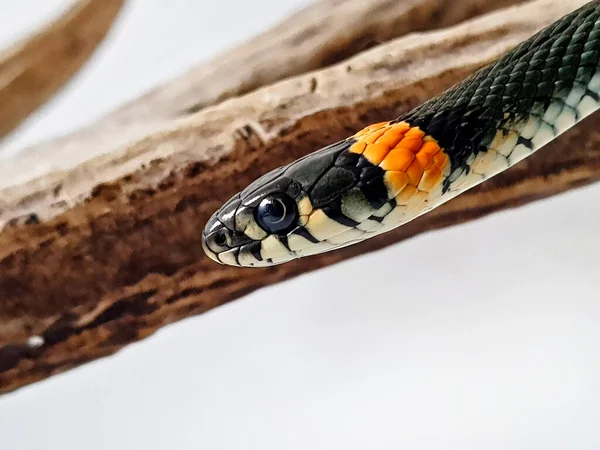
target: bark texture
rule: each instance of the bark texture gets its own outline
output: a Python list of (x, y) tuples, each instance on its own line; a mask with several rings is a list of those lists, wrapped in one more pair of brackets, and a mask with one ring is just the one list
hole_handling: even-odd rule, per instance
[[(177, 110), (188, 111), (168, 120), (148, 119), (154, 130), (133, 141), (116, 135), (117, 143), (101, 154), (93, 142), (93, 128), (73, 137), (71, 144), (87, 142), (78, 150), (85, 155), (75, 161), (64, 156), (70, 137), (55, 142), (56, 154), (32, 168), (34, 149), (0, 168), (0, 314), (0, 392), (6, 392), (111, 353), (173, 321), (209, 310), (266, 285), (398, 242), (419, 233), (473, 219), (507, 207), (513, 207), (600, 179), (600, 136), (595, 115), (520, 164), (404, 227), (353, 247), (267, 269), (242, 269), (217, 265), (205, 257), (200, 246), (200, 233), (207, 219), (220, 204), (259, 175), (350, 134), (370, 123), (388, 120), (442, 91), (581, 4), (585, 1), (541, 0), (491, 14), (452, 28), (397, 39), (320, 70), (293, 77), (211, 106)], [(139, 100), (153, 105), (162, 94), (155, 93)], [(181, 96), (174, 95), (172, 104), (164, 97), (165, 106), (176, 107)], [(205, 72), (190, 71), (190, 85)], [(110, 117), (97, 125), (102, 130)], [(306, 20), (306, 11), (297, 18)]]
[[(53, 169), (63, 170), (95, 156), (118, 150), (161, 129), (204, 108), (287, 78), (331, 65), (378, 44), (409, 33), (445, 27), (498, 8), (519, 3), (524, 0), (462, 0), (450, 4), (444, 0), (315, 0), (314, 4), (298, 13), (274, 28), (198, 67), (128, 104), (96, 123), (77, 132), (25, 151), (19, 160), (28, 166), (27, 177), (40, 176)], [(39, 161), (38, 154), (52, 154), (52, 160)]]
[(35, 110), (49, 99), (77, 72), (104, 38), (125, 0), (83, 0), (78, 2), (62, 17), (39, 32), (31, 38), (27, 39), (0, 53), (0, 139), (15, 128)]

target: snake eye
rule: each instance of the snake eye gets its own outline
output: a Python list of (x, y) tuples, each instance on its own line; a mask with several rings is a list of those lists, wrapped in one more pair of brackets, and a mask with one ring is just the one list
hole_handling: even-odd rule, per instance
[(260, 203), (256, 211), (256, 219), (259, 225), (268, 232), (273, 233), (279, 232), (289, 228), (297, 221), (297, 209), (296, 202), (290, 197), (282, 195), (276, 195), (264, 198)]
[(223, 246), (225, 245), (227, 241), (227, 237), (225, 232), (224, 231), (220, 231), (215, 234), (214, 239), (215, 244), (216, 244), (219, 246)]

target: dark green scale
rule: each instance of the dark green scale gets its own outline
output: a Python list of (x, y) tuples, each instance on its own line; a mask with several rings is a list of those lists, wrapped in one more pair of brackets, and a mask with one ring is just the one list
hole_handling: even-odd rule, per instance
[[(553, 100), (565, 100), (576, 85), (586, 86), (597, 72), (600, 58), (600, 1), (596, 0), (566, 16), (521, 44), (502, 58), (472, 75), (463, 82), (398, 118), (395, 122), (405, 121), (416, 126), (436, 138), (450, 158), (452, 171), (469, 172), (468, 159), (474, 155), (486, 151), (498, 129), (509, 130), (528, 119), (532, 114), (541, 116)], [(597, 102), (598, 92), (587, 92)]]

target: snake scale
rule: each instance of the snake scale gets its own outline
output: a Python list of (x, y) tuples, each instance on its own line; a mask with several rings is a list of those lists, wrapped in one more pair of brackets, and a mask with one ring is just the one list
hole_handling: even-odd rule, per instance
[(355, 134), (264, 175), (228, 201), (209, 219), (202, 236), (203, 248), (209, 257), (222, 264), (249, 267), (269, 266), (351, 245), (398, 227), (507, 169), (538, 150), (600, 107), (600, 0), (595, 0), (560, 19), (522, 43), (504, 56), (438, 96), (392, 121), (372, 125)]

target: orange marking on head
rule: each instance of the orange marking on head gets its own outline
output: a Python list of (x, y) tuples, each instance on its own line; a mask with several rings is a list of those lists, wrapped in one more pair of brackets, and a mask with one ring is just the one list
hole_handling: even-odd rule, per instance
[(421, 153), (433, 156), (434, 154), (438, 153), (441, 149), (438, 143), (434, 141), (428, 140), (424, 142), (419, 151), (419, 153)]
[(405, 172), (397, 171), (387, 171), (384, 176), (384, 182), (388, 190), (388, 194), (391, 198), (395, 197), (398, 193), (404, 189), (409, 182), (408, 177)]
[(405, 136), (398, 144), (397, 147), (405, 149), (412, 152), (416, 154), (419, 151), (423, 144), (422, 140), (418, 138), (410, 138)]
[(433, 156), (433, 155), (426, 153), (422, 151), (419, 151), (416, 155), (417, 160), (425, 170), (430, 168), (433, 164), (434, 163)]
[(375, 165), (379, 165), (389, 152), (389, 147), (378, 143), (374, 144), (367, 145), (363, 155), (371, 164)]
[(400, 130), (403, 130), (404, 132), (408, 131), (411, 127), (409, 123), (402, 121), (404, 122), (399, 122), (392, 125), (392, 128)]
[(385, 132), (385, 128), (381, 128), (376, 130), (375, 130), (364, 136), (363, 136), (361, 140), (364, 140), (365, 143), (370, 144), (374, 144)]
[(440, 147), (437, 141), (418, 127), (412, 127), (406, 122), (393, 123), (382, 122), (365, 128), (354, 136), (357, 142), (351, 146), (350, 151), (354, 153), (361, 154), (373, 165), (378, 165), (385, 171), (384, 180), (390, 198), (395, 196), (399, 204), (407, 204), (411, 197), (417, 192), (426, 193), (431, 192), (442, 182), (446, 168), (449, 163), (449, 158)]
[[(448, 163), (448, 157), (443, 151), (436, 140), (430, 136), (426, 136), (419, 128), (411, 128), (388, 155), (380, 165), (385, 170), (391, 170), (386, 167), (392, 167), (405, 173), (409, 186), (418, 187), (418, 191), (425, 193), (432, 192), (443, 180), (444, 169)], [(409, 196), (413, 191), (405, 186), (399, 195), (400, 201), (408, 200)], [(385, 182), (390, 193), (395, 191), (392, 184)], [(394, 158), (398, 155), (403, 155), (402, 164)], [(413, 161), (406, 155), (414, 154)], [(397, 179), (399, 175), (395, 175), (391, 178)], [(409, 160), (410, 164), (402, 168)]]
[(390, 124), (390, 122), (388, 121), (385, 121), (377, 123), (371, 125), (368, 127), (370, 130), (374, 130), (382, 128)]
[(394, 123), (389, 125), (386, 132), (402, 133), (403, 134), (407, 132), (411, 127), (407, 122), (397, 122), (399, 123)]
[(351, 146), (349, 150), (349, 151), (353, 153), (362, 154), (364, 151), (366, 147), (366, 144), (363, 142), (359, 141)]
[(408, 167), (413, 161), (415, 156), (412, 152), (402, 149), (394, 149), (388, 153), (379, 166), (384, 170), (389, 171), (405, 171)]
[(376, 142), (380, 144), (386, 145), (390, 148), (394, 148), (400, 141), (404, 136), (406, 132), (409, 128), (408, 124), (403, 122), (401, 123), (392, 125), (385, 130), (385, 132)]
[(409, 179), (410, 184), (416, 187), (419, 183), (423, 174), (423, 169), (421, 165), (418, 160), (414, 160), (406, 170), (406, 173)]
[(377, 139), (376, 143), (379, 144), (387, 146), (390, 149), (394, 148), (400, 141), (403, 137), (404, 135), (401, 133), (394, 133), (386, 132), (385, 134), (378, 139)]
[(368, 161), (375, 165), (380, 164), (390, 150), (399, 146), (407, 132), (410, 131), (410, 125), (405, 122), (391, 124), (388, 122), (384, 122), (369, 126), (355, 135), (356, 143), (351, 146), (350, 150), (352, 153), (363, 154)]
[(418, 127), (412, 127), (406, 132), (406, 137), (421, 139), (425, 136), (425, 132), (423, 131)]

